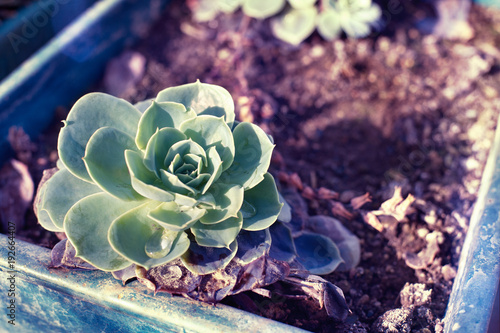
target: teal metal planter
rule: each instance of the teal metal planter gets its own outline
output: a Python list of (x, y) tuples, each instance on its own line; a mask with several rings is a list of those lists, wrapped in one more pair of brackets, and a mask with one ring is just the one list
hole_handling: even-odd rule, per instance
[(493, 147), (491, 151), (483, 174), (479, 193), (470, 222), (469, 227), (460, 258), (458, 273), (455, 279), (445, 319), (445, 332), (449, 333), (454, 332), (464, 333), (477, 332), (487, 332), (489, 322), (492, 312), (500, 276), (500, 130), (500, 118), (499, 118)]
[[(302, 330), (222, 305), (213, 306), (166, 294), (155, 295), (136, 280), (125, 287), (108, 273), (93, 271), (50, 269), (50, 250), (0, 235), (0, 291), (4, 313), (0, 325), (0, 331), (40, 332), (95, 331), (114, 332), (213, 332), (240, 331), (263, 332), (298, 332)], [(86, 91), (101, 75), (106, 62), (130, 43), (144, 35), (150, 25), (160, 14), (168, 0), (102, 0), (92, 6), (1, 82), (0, 87), (0, 163), (8, 156), (9, 146), (6, 139), (10, 126), (22, 126), (29, 135), (36, 136), (50, 124), (56, 106), (68, 106)], [(500, 271), (500, 129), (499, 125), (482, 182), (479, 197), (474, 210), (445, 319), (446, 332), (485, 332), (491, 312)], [(15, 320), (13, 327), (9, 320)]]
[[(0, 332), (107, 332), (235, 332), (239, 331), (252, 332), (304, 332), (304, 331), (278, 322), (267, 319), (221, 304), (215, 306), (163, 293), (155, 295), (137, 280), (124, 286), (109, 273), (94, 271), (59, 269), (50, 269), (50, 250), (20, 241), (15, 241), (15, 255), (13, 259), (13, 273), (8, 259), (9, 239), (4, 235), (0, 235), (1, 256), (0, 261), (0, 290), (4, 312), (0, 321)], [(10, 299), (14, 299), (14, 317), (7, 317)], [(10, 290), (15, 293), (15, 297), (8, 297)], [(15, 327), (8, 321), (14, 319)]]
[(97, 0), (40, 0), (19, 11), (18, 15), (0, 25), (0, 82), (20, 64), (45, 44), (74, 19)]

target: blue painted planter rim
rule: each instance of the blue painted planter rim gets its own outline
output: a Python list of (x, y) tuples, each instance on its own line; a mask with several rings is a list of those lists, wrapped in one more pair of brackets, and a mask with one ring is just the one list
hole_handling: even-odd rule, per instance
[(493, 307), (500, 276), (500, 260), (499, 256), (500, 250), (500, 117), (499, 117), (493, 146), (490, 152), (483, 175), (477, 201), (475, 205), (461, 254), (457, 276), (454, 282), (445, 319), (445, 333), (456, 333), (487, 332), (489, 321)]

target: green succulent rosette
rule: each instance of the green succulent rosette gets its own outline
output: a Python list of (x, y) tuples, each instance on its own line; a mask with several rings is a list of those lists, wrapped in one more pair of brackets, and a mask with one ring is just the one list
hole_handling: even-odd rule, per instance
[(198, 82), (165, 89), (156, 98), (133, 105), (126, 101), (103, 93), (87, 94), (78, 100), (69, 113), (58, 138), (59, 170), (39, 188), (39, 199), (36, 205), (39, 221), (43, 227), (51, 231), (65, 232), (79, 257), (101, 270), (116, 271), (135, 264), (149, 269), (180, 258), (185, 266), (193, 272), (207, 274), (222, 268), (230, 262), (238, 250), (237, 237), (240, 231), (261, 232), (267, 229), (276, 221), (282, 207), (274, 179), (267, 171), (274, 145), (262, 129), (251, 123), (236, 123), (232, 97), (223, 87)]

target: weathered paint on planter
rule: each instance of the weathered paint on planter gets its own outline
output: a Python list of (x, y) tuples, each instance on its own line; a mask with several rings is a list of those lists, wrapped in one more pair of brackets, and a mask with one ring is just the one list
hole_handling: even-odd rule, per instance
[(0, 161), (4, 161), (11, 152), (7, 139), (8, 130), (12, 126), (22, 127), (31, 137), (36, 137), (49, 125), (58, 106), (68, 106), (87, 91), (87, 89), (101, 77), (106, 62), (138, 38), (144, 37), (152, 23), (158, 18), (169, 0), (104, 0), (97, 2), (72, 23), (1, 82), (0, 87)]
[(490, 318), (500, 277), (500, 118), (499, 116), (494, 144), (492, 148), (483, 174), (479, 193), (470, 222), (469, 227), (460, 258), (458, 273), (454, 283), (445, 319), (445, 332), (452, 333), (487, 332)]
[(39, 0), (18, 12), (16, 16), (3, 23), (0, 27), (0, 47), (1, 53), (0, 60), (0, 81), (37, 50), (45, 44), (74, 19), (97, 0)]
[[(0, 235), (1, 256), (0, 261), (0, 288), (2, 314), (0, 322), (0, 331), (21, 332), (197, 332), (305, 332), (299, 329), (220, 304), (215, 306), (163, 293), (155, 295), (136, 280), (124, 286), (109, 273), (94, 271), (59, 269), (50, 269), (50, 250), (17, 240), (15, 242), (15, 272), (11, 274), (8, 259), (8, 238), (4, 235)], [(8, 319), (5, 314), (10, 299), (7, 295), (12, 281), (15, 286), (15, 302), (16, 308), (15, 327), (8, 323)], [(7, 280), (10, 276), (14, 276), (14, 280)]]

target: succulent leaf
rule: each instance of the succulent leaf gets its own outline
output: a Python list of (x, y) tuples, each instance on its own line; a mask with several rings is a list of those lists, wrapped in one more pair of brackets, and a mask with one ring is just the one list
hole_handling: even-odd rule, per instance
[(213, 247), (221, 247), (228, 248), (231, 243), (236, 239), (243, 225), (243, 218), (240, 212), (237, 217), (230, 217), (216, 224), (206, 224), (198, 222), (192, 226), (191, 230), (198, 244), (202, 246)]
[(58, 151), (60, 159), (70, 172), (77, 177), (87, 181), (92, 182), (82, 159), (85, 154), (85, 149), (90, 138), (99, 128), (108, 126), (119, 130), (133, 137), (136, 135), (138, 124), (141, 114), (133, 105), (126, 101), (103, 93), (91, 93), (84, 96), (78, 100), (70, 111), (58, 138)]
[[(89, 195), (96, 193), (101, 192), (101, 189), (95, 185), (82, 180), (74, 176), (66, 169), (57, 171), (47, 182), (45, 182), (40, 190), (42, 194), (40, 196), (41, 201), (38, 206), (39, 214), (38, 212), (40, 224), (46, 229), (52, 231), (62, 231), (65, 216), (68, 211), (76, 202)], [(39, 216), (43, 213), (43, 219)]]
[(77, 251), (77, 256), (85, 260), (99, 269), (107, 271), (113, 271), (122, 269), (130, 265), (129, 260), (123, 257), (112, 248), (108, 240), (108, 231), (111, 224), (117, 217), (141, 204), (141, 201), (137, 201), (127, 202), (114, 197), (104, 192), (93, 194), (82, 199), (73, 205), (66, 215), (64, 222), (64, 228), (66, 235)]
[(313, 274), (328, 274), (332, 272), (343, 262), (338, 249), (334, 242), (329, 238), (319, 234), (311, 233), (305, 233), (294, 239), (296, 247), (298, 260), (307, 270)]
[(281, 222), (277, 222), (272, 225), (269, 229), (272, 239), (271, 247), (269, 254), (272, 258), (282, 261), (290, 262), (296, 258), (297, 252), (292, 235), (290, 229)]
[(212, 209), (207, 209), (207, 213), (199, 220), (204, 224), (214, 224), (226, 220), (231, 217), (237, 217), (240, 208), (243, 202), (244, 192), (242, 187), (238, 185), (221, 183), (214, 183), (207, 193), (208, 193), (214, 197), (216, 206)]
[(266, 229), (275, 222), (281, 211), (283, 205), (280, 201), (274, 179), (271, 174), (266, 173), (263, 180), (258, 184), (252, 188), (244, 192), (244, 200), (250, 205), (255, 208), (255, 215), (248, 217), (243, 220), (243, 229), (250, 231), (256, 231)]
[(190, 227), (200, 219), (206, 212), (205, 210), (194, 207), (179, 206), (176, 202), (167, 202), (161, 204), (149, 212), (148, 217), (155, 221), (163, 227), (173, 231), (181, 231)]
[(158, 179), (154, 173), (144, 166), (143, 153), (130, 150), (125, 150), (125, 158), (131, 179), (131, 184), (135, 191), (147, 198), (153, 200), (165, 202), (173, 201), (175, 198), (174, 194), (166, 190), (160, 179)]
[(314, 6), (306, 8), (298, 9), (292, 9), (281, 15), (271, 20), (271, 27), (274, 35), (278, 38), (293, 45), (297, 46), (313, 33), (316, 28), (317, 10)]
[(143, 197), (133, 189), (127, 165), (125, 161), (125, 150), (135, 148), (135, 144), (132, 137), (112, 127), (102, 127), (95, 132), (89, 140), (83, 160), (89, 174), (96, 185), (106, 192), (120, 199), (129, 201), (138, 200)]
[(196, 82), (175, 87), (171, 87), (161, 91), (157, 96), (156, 101), (159, 102), (175, 102), (183, 104), (187, 109), (191, 109), (199, 115), (211, 115), (217, 117), (223, 117), (229, 128), (232, 128), (235, 117), (233, 99), (227, 90), (217, 85), (208, 84), (198, 81)]
[(233, 163), (235, 152), (235, 143), (230, 129), (224, 121), (223, 119), (208, 115), (200, 115), (197, 117), (186, 121), (181, 124), (180, 129), (184, 134), (206, 150), (214, 146), (222, 161), (222, 169), (225, 170)]
[(152, 101), (151, 105), (146, 109), (139, 122), (137, 134), (135, 140), (137, 147), (144, 150), (150, 139), (159, 129), (170, 128), (178, 128), (183, 121), (193, 118), (196, 116), (195, 112), (191, 110), (186, 110), (183, 104), (172, 102), (160, 102)]
[(229, 183), (236, 183), (242, 185), (245, 190), (249, 189), (261, 182), (266, 174), (270, 164), (272, 152), (274, 146), (269, 139), (263, 130), (253, 124), (244, 122), (237, 125), (233, 132), (234, 142), (236, 149), (234, 160), (230, 168), (224, 172), (221, 176), (222, 181)]
[(182, 255), (189, 248), (189, 242), (186, 233), (167, 230), (148, 217), (148, 213), (151, 208), (151, 203), (147, 203), (130, 210), (116, 218), (112, 223), (108, 233), (109, 242), (115, 250), (130, 261), (147, 269), (166, 263), (175, 259)]
[(264, 19), (272, 16), (276, 14), (282, 10), (286, 4), (286, 0), (244, 0), (242, 11), (248, 16), (259, 19)]

